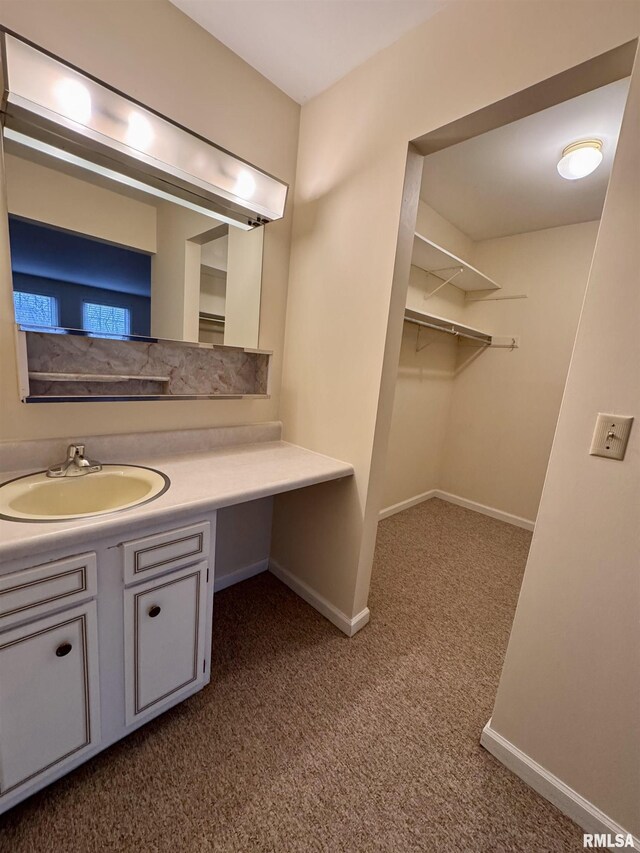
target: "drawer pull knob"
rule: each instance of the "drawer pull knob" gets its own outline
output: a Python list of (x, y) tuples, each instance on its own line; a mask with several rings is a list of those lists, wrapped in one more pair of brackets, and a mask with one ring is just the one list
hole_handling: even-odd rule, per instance
[(67, 642), (62, 644), (56, 649), (55, 653), (57, 657), (64, 657), (70, 653), (72, 649), (72, 644)]
[(159, 615), (161, 611), (161, 607), (157, 605), (153, 605), (149, 610), (148, 613), (151, 618), (154, 618)]

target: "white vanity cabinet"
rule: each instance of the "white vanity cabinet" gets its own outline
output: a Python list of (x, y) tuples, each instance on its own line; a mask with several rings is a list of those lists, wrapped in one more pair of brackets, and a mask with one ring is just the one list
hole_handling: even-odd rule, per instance
[(196, 520), (137, 528), (135, 539), (125, 534), (91, 542), (92, 552), (74, 555), (50, 554), (31, 561), (24, 560), (2, 566), (0, 577), (0, 814), (152, 718), (201, 689), (210, 679), (213, 572), (216, 512)]
[(205, 521), (123, 543), (122, 547), (124, 566), (125, 666), (126, 724), (132, 724), (171, 705), (203, 683), (207, 666), (205, 643), (206, 594), (209, 575), (210, 523)]
[(0, 810), (4, 801), (12, 802), (29, 793), (34, 782), (59, 776), (100, 743), (99, 675), (97, 645), (96, 588), (96, 556), (90, 553), (0, 577)]

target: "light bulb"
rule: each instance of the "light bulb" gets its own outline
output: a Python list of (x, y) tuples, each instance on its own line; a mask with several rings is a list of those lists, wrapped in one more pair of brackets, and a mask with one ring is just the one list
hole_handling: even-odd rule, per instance
[(245, 200), (250, 200), (255, 191), (256, 187), (255, 180), (250, 173), (246, 171), (241, 171), (235, 182), (234, 191), (236, 195)]
[(56, 85), (54, 91), (56, 99), (61, 109), (62, 114), (76, 122), (83, 124), (87, 124), (91, 117), (92, 108), (91, 97), (87, 87), (75, 79), (70, 78), (66, 78), (59, 81)]
[(129, 145), (140, 150), (145, 150), (153, 140), (154, 134), (151, 124), (147, 118), (142, 114), (138, 112), (130, 112), (126, 134), (126, 140)]
[(585, 177), (590, 174), (599, 166), (603, 159), (602, 148), (602, 141), (593, 139), (574, 143), (564, 149), (562, 157), (558, 163), (557, 168), (560, 176), (568, 180), (575, 180)]

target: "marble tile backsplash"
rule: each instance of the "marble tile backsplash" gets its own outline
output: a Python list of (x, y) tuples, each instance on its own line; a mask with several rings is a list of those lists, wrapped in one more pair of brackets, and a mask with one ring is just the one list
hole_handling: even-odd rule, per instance
[[(174, 342), (136, 342), (84, 336), (26, 332), (28, 364), (29, 372), (84, 375), (83, 381), (57, 381), (30, 378), (30, 396), (72, 396), (76, 397), (165, 395), (172, 397), (200, 395), (263, 395), (267, 393), (269, 355), (220, 347), (203, 347)], [(115, 382), (93, 382), (86, 379), (86, 374), (95, 374), (133, 377)]]

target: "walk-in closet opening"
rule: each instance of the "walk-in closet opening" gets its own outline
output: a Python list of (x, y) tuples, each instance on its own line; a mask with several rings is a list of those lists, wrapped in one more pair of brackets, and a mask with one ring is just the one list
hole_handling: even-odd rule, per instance
[[(499, 667), (486, 677), (496, 680), (483, 698), (489, 717), (538, 510), (627, 97), (633, 53), (620, 50), (521, 93), (414, 141), (409, 151), (395, 272), (387, 350), (397, 361), (395, 380), (383, 378), (379, 424), (382, 433), (387, 398), (388, 440), (380, 491), (377, 565), (387, 565), (392, 554), (395, 571), (406, 574), (406, 586), (425, 602), (425, 639), (445, 633), (461, 614), (477, 614), (467, 633), (480, 630), (475, 648)], [(402, 321), (401, 345), (394, 351), (394, 322)], [(400, 298), (406, 292), (402, 318)]]
[[(624, 78), (425, 157), (415, 232), (383, 492), (384, 517), (435, 496), (531, 530), (534, 525), (624, 109), (630, 79)], [(561, 175), (563, 152), (568, 146), (585, 142), (581, 157), (601, 161), (595, 170), (581, 179)]]

